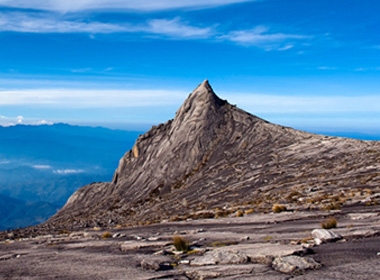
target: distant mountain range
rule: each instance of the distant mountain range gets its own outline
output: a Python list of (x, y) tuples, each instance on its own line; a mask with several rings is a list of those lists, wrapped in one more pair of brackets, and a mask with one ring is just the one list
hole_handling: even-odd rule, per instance
[(131, 148), (140, 132), (134, 131), (112, 130), (99, 127), (91, 127), (73, 126), (65, 124), (35, 126), (19, 125), (11, 127), (0, 127), (0, 229), (22, 227), (39, 223), (44, 221), (64, 205), (70, 195), (80, 187), (95, 181), (110, 181), (119, 161), (127, 149)]

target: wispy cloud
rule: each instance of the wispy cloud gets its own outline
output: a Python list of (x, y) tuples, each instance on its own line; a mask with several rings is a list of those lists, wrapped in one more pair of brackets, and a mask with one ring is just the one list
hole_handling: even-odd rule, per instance
[[(143, 36), (149, 34), (161, 35), (170, 38), (202, 38), (210, 36), (214, 30), (210, 27), (196, 27), (186, 22), (182, 22), (179, 17), (172, 19), (152, 19), (142, 23), (131, 23), (125, 22), (115, 23), (92, 22), (81, 19), (65, 19), (55, 15), (43, 13), (4, 12), (0, 14), (0, 31), (5, 31), (29, 33), (87, 33), (96, 34), (125, 33), (139, 33)], [(78, 69), (74, 71), (81, 72), (90, 70), (89, 69)]]
[(44, 105), (62, 107), (93, 108), (125, 107), (146, 106), (161, 106), (179, 104), (186, 97), (187, 92), (168, 90), (118, 90), (66, 89), (35, 89), (31, 90), (16, 90), (0, 91), (0, 105)]
[(104, 33), (127, 32), (135, 32), (137, 27), (131, 27), (127, 25), (114, 24), (98, 22), (88, 22), (77, 20), (66, 20), (50, 14), (42, 13), (32, 13), (10, 12), (4, 12), (0, 14), (0, 31), (6, 31), (30, 33)]
[(34, 165), (32, 166), (34, 169), (43, 170), (51, 169), (53, 168), (49, 165)]
[(173, 0), (126, 0), (48, 0), (50, 1), (42, 0), (0, 0), (0, 6), (28, 9), (48, 10), (50, 11), (71, 12), (87, 10), (118, 10), (122, 9), (131, 10), (150, 11), (189, 8), (204, 8), (215, 7), (245, 2), (252, 2), (257, 0), (183, 0), (179, 1)]
[(256, 114), (278, 113), (282, 113), (286, 114), (291, 113), (296, 113), (309, 114), (314, 113), (320, 115), (327, 113), (347, 113), (349, 114), (357, 112), (380, 112), (380, 95), (345, 96), (341, 95), (292, 95), (256, 94), (230, 94), (226, 93), (222, 96), (226, 96), (229, 101), (234, 104)]
[[(269, 27), (263, 26), (258, 26), (249, 30), (237, 30), (229, 31), (225, 34), (217, 30), (216, 25), (212, 26), (196, 26), (178, 17), (170, 19), (150, 19), (145, 22), (137, 23), (122, 22), (116, 23), (107, 23), (92, 21), (87, 21), (83, 19), (68, 19), (48, 13), (32, 13), (10, 12), (4, 12), (0, 14), (0, 31), (6, 31), (32, 33), (81, 33), (100, 34), (123, 33), (133, 34), (136, 40), (150, 36), (156, 36), (160, 38), (180, 40), (195, 39), (210, 39), (217, 42), (224, 41), (230, 41), (236, 44), (247, 46), (253, 46), (262, 48), (268, 51), (272, 50), (285, 51), (293, 48), (297, 41), (309, 39), (309, 36), (287, 33), (272, 32)], [(78, 73), (89, 72), (89, 68), (74, 69), (73, 72)]]
[(53, 171), (55, 172), (53, 173), (60, 175), (65, 175), (78, 174), (86, 172), (82, 169), (58, 169)]
[(380, 67), (357, 67), (359, 68), (355, 68), (354, 70), (355, 72), (359, 72), (374, 71), (380, 71)]
[(327, 71), (331, 70), (335, 70), (339, 69), (337, 67), (327, 66), (321, 66), (317, 67), (318, 70)]
[(282, 50), (287, 50), (295, 46), (288, 41), (304, 40), (310, 38), (308, 36), (293, 34), (270, 32), (269, 27), (263, 26), (258, 26), (254, 28), (249, 30), (244, 30), (232, 31), (225, 35), (220, 36), (220, 39), (228, 40), (236, 43), (241, 45), (252, 46), (263, 48), (267, 50), (275, 50), (273, 49)]
[(145, 31), (149, 33), (159, 34), (167, 36), (179, 38), (188, 37), (209, 37), (213, 33), (213, 29), (210, 27), (201, 28), (192, 26), (186, 23), (181, 22), (179, 18), (176, 18), (171, 20), (163, 19), (156, 19), (148, 21), (148, 27), (145, 28)]
[[(38, 105), (43, 106), (65, 108), (117, 108), (174, 106), (181, 104), (188, 94), (188, 91), (162, 90), (125, 90), (121, 89), (115, 90), (87, 89), (35, 89), (33, 90), (22, 90), (0, 91), (0, 105), (23, 105), (34, 106)], [(279, 94), (237, 93), (221, 92), (221, 96), (225, 97), (228, 101), (253, 113), (308, 113), (312, 112), (316, 113), (333, 112), (380, 112), (380, 94), (374, 93), (370, 95), (346, 95), (294, 94), (291, 95)], [(12, 118), (1, 116), (0, 121), (8, 121)], [(23, 118), (20, 116), (11, 119), (15, 122)]]

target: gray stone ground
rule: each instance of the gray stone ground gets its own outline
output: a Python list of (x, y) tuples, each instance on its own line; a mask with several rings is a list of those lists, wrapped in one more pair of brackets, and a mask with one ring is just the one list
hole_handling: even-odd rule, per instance
[[(276, 214), (252, 214), (241, 217), (164, 223), (148, 226), (124, 229), (108, 229), (115, 237), (105, 239), (101, 237), (106, 230), (89, 230), (54, 236), (43, 236), (21, 240), (12, 240), (12, 236), (6, 241), (0, 243), (0, 279), (213, 279), (380, 279), (380, 207), (372, 206), (332, 212), (284, 212)], [(316, 246), (311, 234), (314, 229), (320, 228), (320, 224), (327, 216), (334, 216), (338, 221), (338, 227), (331, 231), (342, 236), (340, 240)], [(180, 235), (190, 242), (192, 250), (188, 253), (176, 252), (171, 244), (173, 235)]]

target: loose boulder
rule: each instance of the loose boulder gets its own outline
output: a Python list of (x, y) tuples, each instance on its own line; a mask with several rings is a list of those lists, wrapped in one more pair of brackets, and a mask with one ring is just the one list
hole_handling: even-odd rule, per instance
[(272, 267), (277, 271), (288, 274), (298, 274), (302, 273), (307, 270), (316, 269), (320, 268), (322, 265), (318, 263), (313, 259), (309, 257), (302, 257), (291, 255), (292, 256), (276, 257), (272, 263)]
[(323, 243), (330, 242), (334, 242), (338, 240), (342, 239), (342, 236), (333, 232), (334, 231), (323, 229), (314, 229), (311, 234), (314, 239), (316, 244), (319, 245)]

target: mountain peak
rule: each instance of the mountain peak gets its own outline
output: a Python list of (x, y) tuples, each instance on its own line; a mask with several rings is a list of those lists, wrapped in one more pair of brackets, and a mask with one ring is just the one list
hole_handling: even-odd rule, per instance
[(208, 79), (205, 79), (198, 87), (198, 88), (202, 88), (200, 87), (207, 89), (209, 91), (213, 91), (209, 82)]
[[(80, 189), (72, 196), (63, 209), (48, 221), (46, 225), (62, 228), (77, 227), (112, 226), (145, 222), (159, 222), (165, 219), (185, 219), (202, 217), (207, 209), (206, 217), (232, 214), (242, 207), (250, 205), (256, 211), (269, 212), (274, 203), (286, 203), (293, 209), (312, 209), (308, 201), (314, 201), (316, 194), (328, 197), (335, 192), (340, 195), (352, 187), (361, 192), (354, 182), (353, 178), (359, 178), (366, 182), (371, 182), (370, 186), (379, 185), (380, 177), (370, 177), (379, 173), (378, 160), (380, 153), (380, 144), (320, 136), (269, 123), (227, 103), (216, 95), (206, 79), (192, 92), (179, 109), (174, 119), (155, 127), (138, 138), (133, 149), (127, 152), (122, 158), (111, 183), (96, 183)], [(363, 167), (374, 167), (367, 173), (363, 173)], [(326, 204), (317, 207), (323, 207), (334, 201), (326, 199)], [(355, 168), (344, 168), (348, 164)], [(310, 192), (315, 188), (319, 192)], [(301, 202), (300, 197), (306, 197)]]
[(212, 88), (207, 79), (206, 79), (192, 92), (179, 109), (176, 114), (176, 118), (181, 118), (184, 114), (188, 115), (189, 111), (193, 115), (193, 113), (198, 114), (198, 118), (204, 116), (204, 114), (207, 114), (208, 109), (212, 109), (214, 111), (228, 102), (219, 98), (214, 92)]

